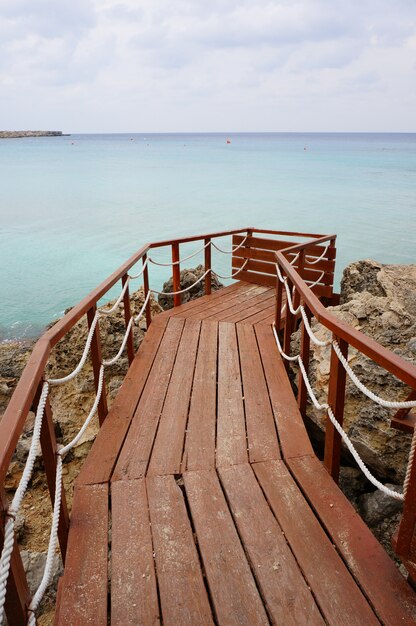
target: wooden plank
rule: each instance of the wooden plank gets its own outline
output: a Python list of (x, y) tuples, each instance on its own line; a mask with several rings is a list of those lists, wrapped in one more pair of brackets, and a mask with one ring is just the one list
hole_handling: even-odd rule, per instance
[(252, 300), (254, 298), (260, 293), (262, 293), (266, 288), (247, 283), (248, 287), (233, 292), (232, 297), (224, 298), (220, 300), (218, 299), (213, 303), (208, 303), (204, 306), (190, 312), (184, 312), (184, 314), (187, 318), (202, 319), (214, 318), (217, 313), (226, 312), (231, 307), (243, 302)]
[(219, 469), (220, 476), (234, 520), (260, 590), (273, 623), (297, 626), (301, 624), (312, 624), (325, 624), (292, 553), (287, 544), (281, 529), (267, 503), (251, 467), (248, 464)]
[(239, 276), (242, 280), (263, 286), (270, 287), (275, 287), (276, 278), (270, 275), (255, 273), (244, 270), (239, 273)]
[[(297, 245), (297, 243), (293, 241), (285, 241), (252, 236), (247, 238), (246, 243), (246, 248), (254, 248), (273, 251), (282, 250)], [(320, 256), (325, 249), (325, 245), (307, 244), (306, 253), (310, 256)], [(335, 258), (335, 247), (329, 247), (325, 258), (331, 259)], [(245, 237), (246, 236), (236, 235), (233, 238), (234, 243), (238, 245), (242, 242)]]
[(218, 623), (230, 626), (253, 626), (269, 624), (266, 614), (251, 571), (234, 525), (215, 471), (204, 470), (197, 472), (187, 472), (184, 476), (185, 488), (197, 536), (211, 597)]
[(280, 525), (324, 617), (331, 626), (356, 626), (380, 624), (368, 603), (348, 571), (345, 565), (317, 520), (283, 462), (279, 461), (268, 461), (264, 463), (255, 464), (253, 468), (268, 501)]
[[(268, 263), (254, 260), (250, 260), (246, 263), (247, 259), (241, 257), (237, 257), (233, 260), (232, 267), (233, 271), (239, 269), (245, 264), (245, 270), (270, 275), (276, 277), (276, 268), (275, 263)], [(325, 274), (321, 277), (323, 270), (316, 269), (314, 266), (310, 268), (303, 268), (300, 273), (303, 279), (314, 282), (319, 279), (319, 283), (328, 285), (332, 285), (334, 276), (333, 272), (327, 271), (325, 269)]]
[(383, 624), (395, 625), (399, 624), (414, 625), (416, 621), (416, 594), (400, 573), (396, 566), (356, 512), (351, 504), (339, 489), (316, 457), (305, 457), (301, 459), (290, 459), (289, 466), (305, 495), (310, 502), (328, 533), (374, 608), (376, 613)]
[(245, 409), (249, 459), (251, 463), (266, 460), (280, 458), (280, 453), (273, 413), (270, 402), (269, 394), (259, 353), (254, 328), (250, 325), (241, 325), (237, 326), (238, 345), (243, 385), (243, 390)]
[(218, 405), (217, 428), (217, 449), (216, 462), (217, 466), (226, 466), (241, 463), (248, 462), (247, 452), (246, 431), (238, 351), (235, 325), (227, 323), (219, 322), (218, 384)]
[(208, 306), (210, 302), (214, 302), (219, 298), (226, 298), (231, 297), (234, 292), (242, 289), (251, 287), (251, 285), (240, 281), (212, 292), (210, 295), (205, 295), (181, 305), (173, 309), (170, 309), (160, 314), (163, 317), (167, 316), (171, 317), (181, 315), (184, 311), (189, 312), (194, 309), (200, 308), (202, 306)]
[[(253, 248), (241, 248), (233, 254), (233, 263), (236, 258), (251, 259), (258, 261), (263, 261), (274, 265), (276, 262), (275, 252), (270, 250), (264, 250)], [(320, 261), (308, 266), (311, 269), (323, 271), (324, 270), (329, 273), (333, 273), (335, 269), (335, 260), (324, 258)], [(292, 258), (296, 255), (293, 252)], [(294, 266), (296, 267), (296, 262)]]
[(252, 298), (241, 302), (231, 307), (226, 311), (221, 314), (210, 317), (210, 319), (220, 318), (225, 321), (227, 319), (234, 321), (237, 320), (242, 319), (246, 316), (247, 310), (251, 310), (252, 312), (257, 311), (266, 303), (268, 304), (274, 300), (274, 290), (264, 287), (263, 286), (264, 291)]
[(108, 485), (103, 483), (98, 485), (81, 485), (76, 487), (74, 497), (68, 543), (68, 547), (60, 600), (59, 619), (58, 624), (65, 626), (79, 624), (90, 624), (96, 626), (107, 626), (108, 546)]
[(269, 322), (271, 326), (272, 322), (273, 323), (275, 315), (275, 306), (274, 302), (271, 306), (269, 306), (263, 310), (256, 313), (236, 323), (239, 324), (256, 324), (260, 322)]
[(266, 325), (256, 325), (255, 330), (269, 393), (273, 410), (283, 457), (287, 459), (293, 457), (313, 454), (313, 450), (288, 379), (287, 374), (279, 354), (273, 333), (272, 328)]
[(175, 359), (177, 350), (184, 324), (184, 320), (174, 318), (169, 320), (166, 330), (157, 355), (133, 418), (113, 475), (113, 480), (141, 478), (145, 475), (151, 452), (158, 424)]
[(198, 321), (186, 320), (177, 353), (163, 408), (148, 470), (148, 474), (178, 474), (180, 471), (185, 433), (197, 351), (201, 323)]
[(111, 626), (135, 626), (139, 624), (146, 626), (153, 626), (160, 623), (157, 589), (153, 555), (153, 548), (145, 482), (144, 478), (133, 481), (114, 481), (111, 486), (112, 506), (111, 599)]
[(217, 357), (218, 327), (217, 322), (202, 322), (198, 352), (193, 384), (185, 445), (185, 450), (182, 468), (190, 470), (215, 468), (215, 437), (216, 421)]
[(121, 387), (111, 406), (110, 410), (104, 423), (98, 433), (90, 451), (84, 462), (76, 482), (78, 484), (93, 484), (109, 481), (118, 456), (148, 376), (166, 329), (168, 318), (162, 318), (158, 316), (154, 319), (143, 340), (132, 364), (128, 371)]
[(153, 476), (146, 479), (155, 556), (162, 616), (164, 626), (194, 626), (213, 625), (210, 605), (205, 587), (192, 531), (181, 490), (177, 485), (173, 476)]
[(264, 310), (274, 306), (275, 300), (275, 296), (273, 292), (269, 297), (262, 300), (254, 302), (253, 305), (247, 306), (246, 308), (234, 313), (233, 315), (225, 317), (222, 321), (231, 321), (236, 324), (255, 314), (263, 313)]

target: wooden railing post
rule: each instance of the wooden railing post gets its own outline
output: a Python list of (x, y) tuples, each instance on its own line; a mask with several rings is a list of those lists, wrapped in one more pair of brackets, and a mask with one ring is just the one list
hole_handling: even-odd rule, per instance
[(275, 323), (276, 331), (279, 332), (282, 326), (282, 317), (283, 295), (283, 286), (280, 281), (278, 276), (276, 276), (276, 302), (275, 319)]
[[(410, 470), (409, 482), (404, 501), (403, 511), (397, 534), (397, 539), (394, 546), (396, 553), (400, 556), (405, 558), (409, 556), (413, 542), (416, 528), (416, 459), (414, 459), (413, 464)], [(412, 578), (416, 581), (416, 570), (412, 574)], [(413, 562), (415, 555), (413, 555)]]
[[(290, 310), (288, 301), (286, 302), (285, 315), (284, 339), (283, 342), (283, 350), (287, 356), (290, 356), (291, 350), (291, 336), (293, 332), (294, 328), (295, 321), (295, 317)], [(292, 282), (287, 278), (287, 284), (290, 294), (292, 294)], [(286, 369), (289, 369), (290, 366), (288, 361), (285, 361)]]
[[(26, 576), (16, 538), (15, 540), (10, 565), (9, 575), (7, 583), (7, 589), (5, 605), (5, 611), (9, 624), (15, 626), (25, 626), (27, 622), (27, 608), (30, 602), (30, 594)], [(7, 496), (3, 487), (0, 487), (0, 553), (3, 548), (5, 523), (7, 518), (6, 514), (8, 506)]]
[(211, 295), (211, 278), (212, 280), (211, 273), (212, 266), (211, 255), (211, 238), (205, 238), (204, 241), (205, 246), (204, 253), (204, 265), (205, 271), (210, 270), (205, 277), (204, 282), (204, 287), (205, 295)]
[[(144, 268), (143, 273), (144, 296), (146, 299), (149, 292), (149, 283), (148, 264), (146, 264), (147, 258), (147, 254), (143, 254), (142, 260)], [(146, 324), (148, 329), (151, 323), (151, 303), (149, 297), (146, 307)]]
[[(102, 353), (99, 326), (99, 322), (97, 322), (93, 335), (91, 346), (91, 356), (93, 369), (95, 390), (98, 391), (99, 376), (102, 360)], [(103, 382), (101, 397), (98, 406), (98, 414), (100, 426), (102, 425), (108, 412), (106, 393), (106, 388), (105, 379)], [(87, 315), (88, 327), (90, 330), (96, 311), (96, 305), (94, 305), (88, 310)]]
[[(305, 326), (304, 321), (301, 326), (301, 336), (300, 355), (304, 365), (307, 375), (309, 372), (310, 342), (310, 338)], [(299, 368), (298, 379), (298, 404), (301, 415), (304, 417), (306, 416), (306, 409), (308, 398), (308, 394), (304, 379), (303, 378), (301, 370)], [(305, 312), (309, 323), (312, 317), (308, 307), (305, 307)]]
[[(331, 347), (330, 374), (328, 392), (328, 402), (338, 423), (342, 426), (343, 420), (345, 398), (346, 372), (333, 347)], [(327, 415), (326, 422), (325, 441), (324, 464), (334, 481), (338, 483), (341, 453), (341, 438)], [(346, 359), (348, 356), (348, 344), (345, 340), (338, 338), (334, 333), (333, 340), (338, 342), (342, 354)]]
[[(52, 409), (48, 398), (46, 402), (40, 437), (40, 441), (44, 466), (45, 470), (51, 502), (53, 508), (54, 503), (56, 484), (56, 456), (57, 446), (53, 418)], [(65, 564), (65, 560), (69, 528), (69, 516), (65, 491), (62, 484), (62, 492), (59, 523), (58, 530), (58, 536), (63, 564)], [(38, 402), (42, 391), (43, 381), (41, 381), (35, 399), (33, 410), (36, 411)]]
[[(181, 290), (180, 281), (179, 246), (177, 242), (172, 245), (172, 263), (173, 287), (173, 291), (176, 292)], [(177, 294), (173, 296), (173, 303), (174, 307), (181, 305), (181, 294)]]
[[(129, 286), (127, 286), (123, 297), (124, 311), (125, 325), (127, 330), (127, 328), (131, 318), (131, 306), (130, 299)], [(129, 364), (130, 366), (134, 359), (134, 349), (133, 328), (132, 324), (127, 340), (127, 352)], [(127, 273), (122, 276), (122, 283), (123, 289), (128, 279)]]

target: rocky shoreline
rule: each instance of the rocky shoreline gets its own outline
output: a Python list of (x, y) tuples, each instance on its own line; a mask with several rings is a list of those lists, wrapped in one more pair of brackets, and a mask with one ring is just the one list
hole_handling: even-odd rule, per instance
[(0, 139), (14, 138), (41, 137), (53, 137), (70, 136), (67, 134), (65, 134), (61, 131), (0, 131)]

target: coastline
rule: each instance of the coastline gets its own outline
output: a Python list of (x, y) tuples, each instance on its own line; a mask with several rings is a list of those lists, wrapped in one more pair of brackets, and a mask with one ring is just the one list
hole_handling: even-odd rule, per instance
[(49, 137), (55, 137), (70, 136), (70, 134), (65, 134), (61, 131), (0, 131), (0, 139), (18, 138)]

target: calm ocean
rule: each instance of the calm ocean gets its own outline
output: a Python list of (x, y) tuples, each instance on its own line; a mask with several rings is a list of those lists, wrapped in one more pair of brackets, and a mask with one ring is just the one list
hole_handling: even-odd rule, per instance
[[(381, 262), (415, 263), (416, 251), (416, 134), (230, 134), (231, 144), (223, 134), (74, 135), (70, 137), (6, 140), (0, 141), (0, 340), (38, 335), (43, 327), (86, 294), (145, 242), (169, 237), (252, 225), (266, 228), (338, 234), (337, 281), (345, 264), (353, 260), (371, 257)], [(151, 285), (158, 288), (170, 272), (151, 266)], [(229, 274), (227, 264), (222, 258), (216, 266)], [(193, 245), (182, 252), (189, 253), (199, 245)], [(165, 260), (160, 250), (154, 257)]]

